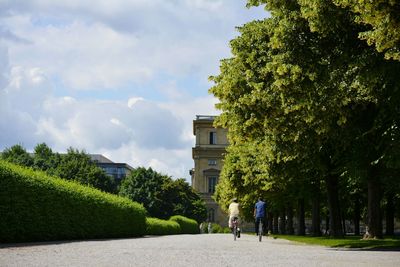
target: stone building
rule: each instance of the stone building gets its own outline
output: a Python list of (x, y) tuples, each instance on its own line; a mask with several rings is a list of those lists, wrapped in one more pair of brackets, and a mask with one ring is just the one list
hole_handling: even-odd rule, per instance
[(194, 168), (190, 171), (192, 187), (201, 194), (200, 195), (206, 204), (208, 216), (208, 221), (220, 224), (221, 225), (226, 225), (227, 219), (227, 215), (222, 211), (218, 205), (212, 198), (212, 196), (215, 191), (215, 187), (219, 179), (219, 175), (223, 165), (223, 158), (228, 144), (227, 137), (227, 130), (222, 128), (214, 128), (213, 123), (216, 116), (211, 116), (197, 115), (195, 120), (193, 122), (193, 133), (196, 137), (195, 147), (192, 148), (192, 157), (194, 161)]

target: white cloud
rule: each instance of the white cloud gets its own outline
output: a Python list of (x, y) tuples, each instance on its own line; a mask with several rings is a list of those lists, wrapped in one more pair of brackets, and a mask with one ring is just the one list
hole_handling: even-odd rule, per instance
[(63, 152), (70, 146), (92, 153), (102, 153), (114, 161), (125, 162), (133, 166), (152, 167), (158, 171), (177, 177), (189, 177), (188, 172), (193, 165), (190, 148), (194, 145), (192, 122), (196, 114), (218, 114), (214, 107), (217, 100), (208, 94), (207, 76), (217, 74), (220, 59), (229, 56), (228, 41), (236, 34), (234, 28), (249, 19), (249, 12), (242, 7), (246, 4), (228, 0), (176, 0), (172, 1), (156, 0), (152, 1), (142, 0), (100, 0), (95, 2), (86, 0), (55, 1), (51, 0), (5, 0), (0, 2), (0, 150), (20, 142), (30, 151), (38, 143), (45, 142), (57, 151)]

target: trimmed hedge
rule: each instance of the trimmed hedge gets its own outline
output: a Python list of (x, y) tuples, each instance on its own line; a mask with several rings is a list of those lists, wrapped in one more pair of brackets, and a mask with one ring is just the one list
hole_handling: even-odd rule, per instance
[(147, 225), (147, 234), (150, 235), (169, 235), (180, 234), (181, 232), (181, 228), (178, 222), (170, 220), (164, 220), (156, 218), (148, 218), (146, 219)]
[(199, 227), (198, 223), (194, 220), (180, 215), (174, 215), (176, 216), (172, 216), (169, 220), (177, 222), (180, 226), (182, 235), (183, 234), (199, 234)]
[(109, 238), (143, 236), (146, 232), (146, 211), (143, 206), (128, 199), (102, 192), (93, 188), (87, 187), (74, 182), (48, 176), (44, 173), (19, 166), (0, 160), (0, 242), (16, 242), (100, 238)]
[[(231, 231), (229, 227), (223, 227), (218, 224), (214, 223), (212, 223), (211, 226), (211, 233), (231, 233)], [(204, 233), (208, 233), (208, 223), (204, 222), (201, 226), (201, 232)]]

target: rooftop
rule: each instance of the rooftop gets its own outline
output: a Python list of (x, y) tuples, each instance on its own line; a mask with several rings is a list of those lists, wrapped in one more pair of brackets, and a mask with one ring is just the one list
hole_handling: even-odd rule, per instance
[(196, 120), (208, 120), (212, 121), (218, 116), (210, 115), (196, 115)]

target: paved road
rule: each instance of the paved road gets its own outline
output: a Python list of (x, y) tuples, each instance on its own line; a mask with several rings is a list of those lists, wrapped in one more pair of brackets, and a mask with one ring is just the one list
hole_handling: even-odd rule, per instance
[(0, 266), (129, 266), (240, 266), (244, 267), (259, 266), (395, 266), (400, 266), (400, 251), (369, 251), (334, 249), (316, 246), (309, 246), (278, 239), (265, 239), (260, 244), (255, 236), (244, 235), (235, 242), (230, 234), (205, 234), (203, 235), (182, 235), (110, 240), (103, 240), (68, 242), (52, 243), (34, 243), (15, 246), (9, 245), (0, 245)]

